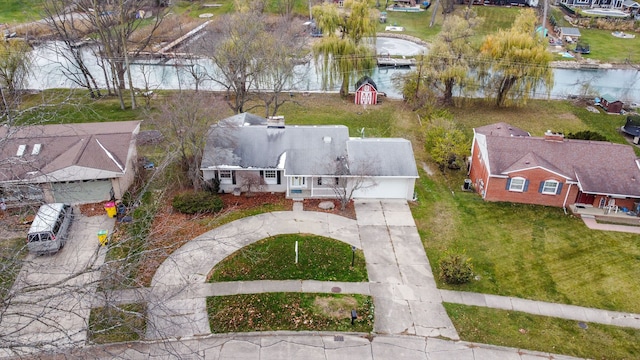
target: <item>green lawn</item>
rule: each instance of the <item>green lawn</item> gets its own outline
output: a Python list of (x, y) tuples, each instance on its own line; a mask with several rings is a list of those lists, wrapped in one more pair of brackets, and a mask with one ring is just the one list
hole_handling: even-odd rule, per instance
[[(298, 331), (330, 331), (371, 332), (373, 328), (374, 315), (373, 300), (370, 296), (353, 295), (301, 293), (266, 293), (260, 294), (237, 295), (207, 298), (207, 307), (210, 325), (212, 333), (289, 330)], [(358, 317), (351, 326), (351, 309), (356, 309)]]
[(429, 26), (432, 16), (433, 6), (425, 11), (412, 13), (404, 12), (387, 11), (387, 23), (379, 23), (377, 30), (379, 32), (385, 32), (385, 27), (393, 25), (397, 26), (401, 26), (405, 28), (401, 34), (404, 34), (414, 36), (426, 41), (432, 40), (440, 31), (442, 24), (443, 18), (440, 10), (436, 17), (436, 22), (433, 27)]
[(28, 250), (25, 244), (26, 234), (25, 230), (25, 237), (2, 240), (0, 240), (0, 269), (3, 271), (0, 271), (0, 299), (4, 300), (12, 286), (20, 270), (22, 264), (22, 260), (27, 255)]
[(597, 59), (605, 62), (620, 63), (640, 63), (640, 35), (633, 39), (623, 39), (615, 37), (611, 35), (612, 31), (608, 30), (590, 29), (580, 28), (581, 36), (581, 40), (589, 44), (591, 53), (583, 56), (586, 58)]
[(582, 329), (576, 321), (534, 315), (518, 312), (463, 305), (444, 303), (445, 307), (457, 330), (462, 340), (467, 341), (513, 347), (594, 359), (636, 359), (640, 357), (640, 330), (592, 323), (587, 323), (587, 329)]
[[(351, 267), (353, 253), (350, 245), (333, 239), (314, 235), (285, 234), (271, 237), (242, 248), (231, 255), (214, 267), (209, 282), (231, 281), (308, 279), (324, 281), (349, 281), (353, 282), (368, 281), (364, 255), (359, 249), (355, 253), (355, 267)], [(295, 241), (298, 241), (299, 256), (297, 265), (295, 261)]]
[(146, 307), (144, 304), (129, 304), (116, 307), (93, 308), (90, 313), (88, 337), (90, 341), (100, 344), (130, 341), (135, 341), (144, 337), (146, 325), (145, 317)]
[(437, 264), (447, 250), (463, 251), (471, 257), (475, 272), (479, 278), (466, 285), (452, 286), (438, 280), (438, 286), (443, 288), (494, 294), (622, 311), (640, 312), (637, 296), (640, 292), (640, 284), (636, 281), (640, 276), (640, 240), (633, 234), (589, 230), (580, 219), (564, 214), (561, 209), (519, 204), (485, 202), (476, 194), (456, 191), (463, 182), (464, 174), (449, 175), (446, 181), (439, 177), (435, 180), (424, 175), (419, 179), (418, 192), (419, 203), (412, 208), (433, 269), (437, 273)]
[(43, 8), (43, 1), (39, 0), (3, 0), (0, 9), (0, 24), (5, 23), (13, 24), (14, 23), (22, 23), (32, 21), (39, 19)]

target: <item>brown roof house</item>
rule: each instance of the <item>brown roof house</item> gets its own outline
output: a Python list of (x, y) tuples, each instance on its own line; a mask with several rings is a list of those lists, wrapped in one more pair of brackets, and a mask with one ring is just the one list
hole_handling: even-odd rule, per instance
[(0, 197), (9, 204), (20, 204), (44, 202), (87, 203), (103, 201), (114, 197), (120, 198), (133, 181), (137, 157), (136, 138), (140, 128), (140, 121), (44, 125), (21, 127), (0, 127)]
[(565, 139), (563, 135), (547, 131), (544, 137), (532, 137), (527, 132), (504, 123), (498, 123), (474, 129), (471, 164), (469, 175), (475, 190), (487, 201), (503, 201), (554, 206), (567, 208), (573, 205), (583, 208), (588, 207), (603, 208), (614, 205), (616, 210), (625, 208), (634, 210), (640, 198), (640, 164), (631, 146), (606, 142)]

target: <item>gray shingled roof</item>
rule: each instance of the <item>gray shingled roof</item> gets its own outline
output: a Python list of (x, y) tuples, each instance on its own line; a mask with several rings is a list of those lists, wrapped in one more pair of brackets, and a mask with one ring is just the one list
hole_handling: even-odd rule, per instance
[(579, 37), (581, 36), (581, 34), (578, 28), (572, 27), (562, 27), (560, 28), (562, 36), (566, 36)]
[[(83, 173), (91, 177), (97, 173), (123, 174), (122, 168), (126, 167), (126, 163), (131, 139), (139, 125), (139, 121), (45, 125), (16, 128), (0, 127), (0, 181), (31, 180), (36, 181), (40, 178), (58, 171), (75, 167), (89, 169)], [(89, 180), (94, 178), (85, 178), (76, 171), (70, 178), (60, 179), (46, 179), (47, 181), (66, 180)], [(22, 156), (17, 156), (17, 151), (20, 145), (26, 145), (26, 150)], [(36, 144), (40, 144), (40, 150), (38, 154), (32, 154)]]
[[(331, 175), (335, 174), (338, 159), (345, 155), (349, 160), (349, 165), (352, 173), (357, 173), (359, 164), (373, 164), (371, 175), (382, 176), (405, 176), (414, 177), (418, 176), (411, 144), (407, 139), (349, 139), (348, 127), (342, 125), (322, 126), (303, 126), (289, 125), (282, 128), (271, 128), (267, 126), (267, 119), (241, 114), (232, 117), (212, 126), (209, 131), (202, 164), (202, 169), (227, 166), (232, 167), (268, 169), (278, 168), (284, 163), (286, 175), (291, 176)], [(281, 160), (286, 153), (286, 162)]]
[(418, 173), (411, 143), (407, 139), (391, 138), (355, 138), (347, 142), (347, 151), (349, 155), (349, 165), (352, 174), (379, 176), (406, 177), (418, 177)]
[(267, 128), (265, 118), (264, 125), (238, 126), (229, 126), (225, 122), (212, 126), (209, 132), (202, 164), (202, 168), (217, 166), (236, 166), (244, 168), (277, 168), (282, 157), (286, 152), (286, 175), (322, 175), (331, 174), (334, 168), (334, 162), (337, 157), (346, 155), (345, 144), (348, 139), (348, 128), (340, 125), (332, 126), (287, 126), (283, 128)]
[(541, 167), (574, 181), (579, 181), (584, 192), (603, 194), (614, 194), (635, 197), (640, 197), (640, 171), (636, 162), (637, 158), (631, 146), (604, 142), (579, 140), (549, 141), (539, 137), (521, 137), (487, 136), (487, 148), (492, 175), (507, 175), (512, 172), (537, 167)]

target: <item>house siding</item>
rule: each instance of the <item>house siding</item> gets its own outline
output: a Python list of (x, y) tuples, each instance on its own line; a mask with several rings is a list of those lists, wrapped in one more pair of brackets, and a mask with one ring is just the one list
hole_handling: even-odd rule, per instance
[[(521, 177), (528, 181), (527, 191), (519, 192), (506, 190), (508, 178), (491, 177), (486, 189), (485, 200), (490, 201), (501, 201), (543, 205), (549, 206), (562, 207), (568, 192), (567, 205), (573, 204), (578, 193), (578, 186), (567, 184), (565, 179), (557, 175), (542, 169), (534, 169), (530, 170), (510, 173), (509, 178)], [(540, 184), (548, 180), (555, 180), (562, 184), (561, 193), (552, 195), (539, 192)]]
[(469, 176), (472, 181), (473, 186), (475, 191), (484, 197), (486, 190), (486, 186), (489, 181), (489, 174), (484, 161), (481, 156), (480, 148), (480, 144), (476, 141), (475, 141), (473, 149), (471, 165), (470, 169)]

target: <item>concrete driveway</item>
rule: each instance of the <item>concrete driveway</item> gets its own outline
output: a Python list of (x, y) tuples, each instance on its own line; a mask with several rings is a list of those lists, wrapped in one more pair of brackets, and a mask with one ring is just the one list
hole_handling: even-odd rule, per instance
[(100, 251), (97, 233), (102, 229), (112, 231), (115, 220), (104, 215), (91, 217), (84, 216), (76, 208), (68, 240), (64, 248), (56, 254), (39, 256), (29, 254), (25, 259), (19, 274), (11, 290), (8, 302), (2, 306), (4, 311), (0, 316), (0, 357), (9, 355), (26, 354), (45, 349), (64, 348), (73, 345), (84, 344), (90, 310), (90, 299), (96, 288), (100, 273), (96, 269), (103, 263), (105, 251)]

